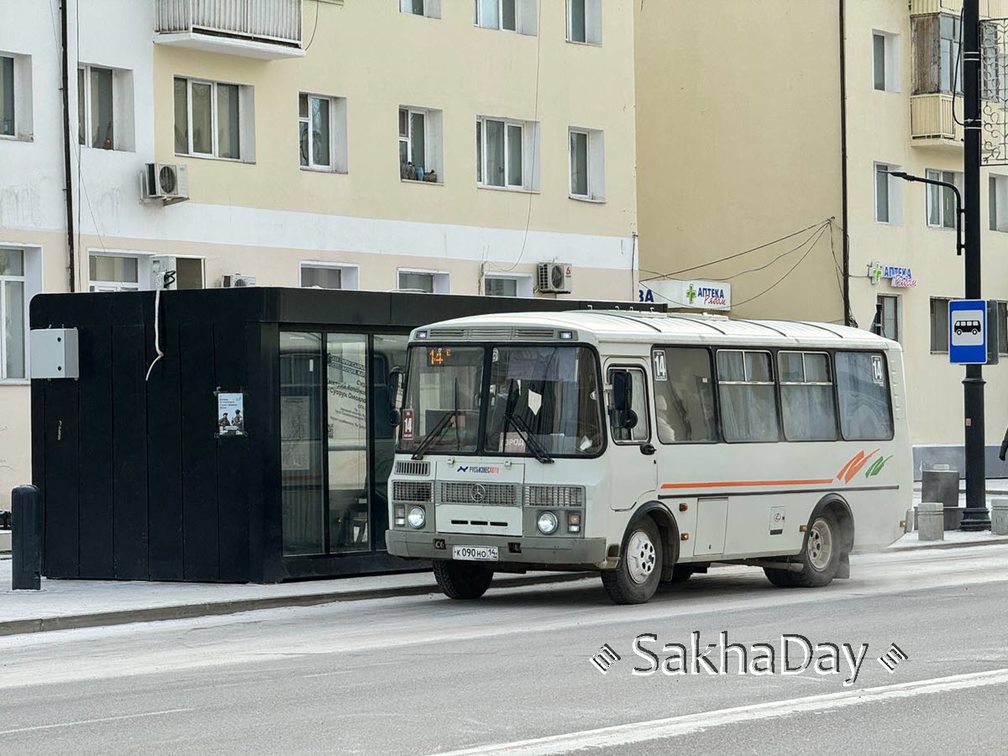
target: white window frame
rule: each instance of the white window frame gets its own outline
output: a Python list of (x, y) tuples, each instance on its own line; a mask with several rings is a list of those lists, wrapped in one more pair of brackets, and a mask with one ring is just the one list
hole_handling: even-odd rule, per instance
[[(539, 162), (538, 158), (539, 148), (539, 122), (526, 121), (492, 116), (478, 116), (477, 121), (477, 133), (479, 137), (477, 187), (501, 191), (537, 192), (539, 185)], [(489, 121), (503, 123), (504, 145), (504, 186), (486, 183), (487, 172), (487, 129), (485, 124)], [(522, 185), (510, 183), (510, 164), (511, 150), (509, 145), (508, 132), (509, 127), (517, 127), (521, 129), (522, 156)]]
[(449, 272), (430, 269), (402, 268), (397, 268), (396, 273), (396, 291), (415, 291), (411, 289), (403, 289), (401, 286), (401, 275), (406, 274), (423, 274), (432, 276), (433, 294), (450, 294), (450, 276)]
[[(900, 35), (876, 29), (872, 31), (872, 87), (876, 91), (895, 93), (900, 92), (901, 74)], [(880, 90), (876, 85), (877, 72), (876, 67), (877, 61), (875, 57), (875, 41), (877, 37), (883, 39), (883, 62), (884, 86)]]
[[(299, 129), (298, 140), (298, 163), (301, 170), (332, 173), (347, 173), (346, 104), (345, 98), (302, 92), (298, 93), (298, 125)], [(330, 164), (314, 163), (314, 135), (311, 122), (313, 100), (328, 102), (329, 114), (329, 148)], [(301, 157), (300, 128), (302, 124), (307, 125), (308, 137), (308, 165), (301, 165)], [(300, 97), (307, 97), (308, 115), (300, 116)]]
[[(596, 46), (602, 46), (602, 13), (601, 4), (604, 0), (566, 0), (566, 42), (573, 44)], [(573, 26), (573, 6), (574, 2), (583, 2), (585, 19), (585, 40), (574, 39)]]
[(988, 187), (989, 196), (988, 196), (989, 230), (999, 232), (1008, 232), (1008, 176), (995, 174), (991, 174), (989, 178)]
[[(221, 82), (177, 75), (172, 80), (180, 79), (186, 81), (187, 152), (175, 154), (182, 156), (231, 162), (254, 162), (254, 128), (253, 119), (254, 107), (252, 103), (253, 91), (252, 86), (229, 82)], [(236, 87), (238, 95), (238, 126), (239, 154), (237, 158), (219, 156), (218, 111), (218, 87), (221, 85)], [(193, 126), (192, 89), (194, 84), (211, 86), (211, 153), (194, 152), (193, 147)]]
[[(492, 272), (486, 272), (483, 277), (480, 288), (480, 296), (500, 296), (498, 295), (491, 295), (486, 293), (486, 284), (487, 280), (512, 280), (516, 281), (516, 298), (532, 298), (534, 295), (534, 280), (532, 275), (526, 274), (516, 274)], [(505, 294), (504, 298), (508, 298)]]
[[(604, 134), (601, 130), (571, 127), (568, 134), (568, 160), (569, 198), (576, 200), (594, 202), (605, 202), (605, 183)], [(586, 138), (587, 194), (577, 194), (573, 185), (573, 165), (574, 161), (573, 146), (571, 138), (575, 134), (583, 134)]]
[[(124, 250), (88, 249), (88, 290), (94, 292), (142, 291), (151, 289), (152, 267), (152, 260), (155, 255), (151, 253)], [(137, 260), (137, 283), (126, 282), (95, 280), (90, 279), (90, 259), (92, 257), (109, 257), (132, 258)], [(205, 265), (204, 267), (204, 285), (205, 283)]]
[[(37, 246), (9, 243), (0, 243), (0, 249), (15, 250), (23, 253), (22, 275), (0, 275), (0, 384), (23, 385), (30, 383), (30, 339), (29, 306), (32, 297), (41, 292), (42, 267), (41, 262), (42, 247)], [(2, 336), (4, 332), (3, 321), (6, 312), (5, 291), (4, 283), (9, 281), (20, 282), (23, 286), (23, 309), (22, 320), (24, 328), (24, 354), (23, 377), (7, 377), (6, 346)]]
[(32, 80), (32, 60), (31, 56), (7, 50), (0, 50), (0, 56), (12, 59), (13, 99), (13, 134), (0, 134), (0, 140), (21, 141), (33, 141), (33, 103)]
[(887, 205), (888, 215), (887, 219), (880, 219), (878, 201), (878, 182), (882, 171), (889, 173), (900, 170), (898, 165), (876, 161), (873, 165), (873, 209), (875, 222), (884, 225), (896, 226), (902, 224), (903, 214), (902, 210), (903, 196), (901, 180), (886, 175), (887, 187)]
[[(954, 193), (950, 188), (926, 183), (925, 200), (925, 216), (927, 227), (937, 229), (956, 229), (956, 220), (955, 199)], [(964, 177), (962, 172), (933, 169), (926, 169), (925, 177), (932, 180), (945, 181), (954, 185), (962, 192), (963, 188)], [(950, 224), (946, 224), (943, 211), (946, 198), (953, 203), (953, 216)], [(937, 197), (939, 204), (940, 222), (932, 223), (931, 211), (932, 203)]]
[[(99, 64), (87, 64), (81, 63), (77, 70), (83, 73), (83, 92), (80, 91), (80, 82), (78, 78), (78, 110), (84, 111), (78, 115), (78, 144), (89, 149), (105, 149), (94, 147), (91, 143), (92, 97), (92, 70), (110, 71), (112, 82), (112, 119), (113, 129), (112, 150), (132, 152), (135, 148), (133, 116), (133, 82), (132, 71)], [(80, 132), (80, 121), (82, 117), (85, 131)]]
[(504, 19), (503, 4), (512, 0), (497, 0), (497, 20), (495, 25), (491, 25), (483, 18), (482, 7), (483, 0), (474, 0), (474, 26), (499, 31), (514, 33), (529, 36), (537, 35), (538, 15), (538, 0), (513, 0), (515, 6), (515, 29), (508, 29), (503, 26)]
[(341, 285), (339, 290), (359, 290), (359, 265), (324, 261), (302, 261), (299, 263), (298, 280), (298, 286), (304, 289), (302, 272), (306, 269), (335, 269), (341, 271)]
[(441, 0), (420, 0), (423, 8), (422, 13), (416, 13), (413, 9), (413, 4), (415, 0), (400, 0), (400, 12), (406, 15), (439, 19), (441, 18)]
[[(435, 172), (436, 181), (428, 181), (421, 178), (410, 179), (403, 176), (402, 165), (400, 161), (400, 179), (405, 182), (440, 185), (444, 183), (443, 168), (442, 131), (442, 111), (437, 109), (400, 105), (397, 111), (397, 159), (400, 147), (405, 142), (407, 149), (407, 161), (415, 167), (418, 162), (414, 159), (412, 142), (413, 116), (418, 115), (424, 117), (424, 163), (419, 163), (426, 173), (431, 170)], [(399, 117), (402, 112), (407, 112), (407, 133), (404, 137), (399, 130)]]

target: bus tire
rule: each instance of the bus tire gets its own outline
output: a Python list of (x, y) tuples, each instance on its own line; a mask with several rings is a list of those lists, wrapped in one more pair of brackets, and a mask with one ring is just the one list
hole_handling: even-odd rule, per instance
[(650, 516), (645, 516), (632, 524), (625, 535), (621, 553), (622, 557), (617, 567), (611, 570), (604, 570), (601, 574), (602, 583), (610, 598), (614, 603), (623, 605), (645, 603), (650, 600), (656, 591), (662, 574), (663, 556), (663, 545), (658, 526)]
[(481, 565), (448, 560), (434, 560), (433, 565), (433, 572), (438, 586), (448, 598), (459, 600), (470, 600), (479, 598), (487, 591), (493, 576), (493, 571)]
[(840, 524), (837, 517), (829, 508), (825, 508), (815, 515), (806, 535), (806, 544), (801, 556), (802, 570), (789, 573), (795, 587), (822, 587), (828, 585), (838, 573), (841, 560), (841, 554), (844, 548)]
[(775, 586), (784, 588), (795, 587), (795, 583), (792, 577), (793, 573), (788, 570), (776, 568), (764, 567), (764, 572), (769, 582)]

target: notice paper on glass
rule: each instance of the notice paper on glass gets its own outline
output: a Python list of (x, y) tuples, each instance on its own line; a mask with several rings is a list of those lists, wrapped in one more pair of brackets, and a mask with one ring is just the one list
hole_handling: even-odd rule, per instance
[(244, 400), (244, 393), (229, 393), (217, 392), (218, 407), (217, 412), (217, 437), (245, 436), (244, 424), (245, 420), (243, 404)]

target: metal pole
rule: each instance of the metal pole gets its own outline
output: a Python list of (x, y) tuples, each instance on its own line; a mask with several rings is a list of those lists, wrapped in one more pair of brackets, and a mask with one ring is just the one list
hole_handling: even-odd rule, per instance
[[(965, 295), (967, 299), (981, 299), (981, 241), (980, 196), (981, 130), (979, 0), (964, 0), (963, 9), (962, 40), (963, 62), (964, 127)], [(974, 531), (990, 529), (991, 523), (986, 505), (984, 380), (981, 365), (967, 365), (964, 381), (966, 507), (961, 525), (961, 530)]]

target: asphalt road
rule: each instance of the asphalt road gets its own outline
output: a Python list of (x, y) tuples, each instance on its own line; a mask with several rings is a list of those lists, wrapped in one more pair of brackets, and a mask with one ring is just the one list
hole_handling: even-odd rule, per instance
[[(597, 581), (490, 591), (480, 602), (466, 603), (428, 596), (259, 612), (223, 617), (0, 638), (0, 753), (154, 753), (283, 752), (424, 754), (470, 749), (475, 753), (545, 753), (586, 748), (608, 753), (723, 753), (1004, 752), (1008, 738), (1008, 546), (854, 556), (851, 579), (819, 590), (775, 589), (755, 569), (722, 568), (660, 593), (649, 605), (613, 607)], [(720, 632), (745, 649), (747, 674), (737, 674), (742, 650), (727, 652), (728, 670), (721, 670)], [(804, 662), (801, 635), (813, 649), (807, 670), (783, 675), (782, 635), (792, 669)], [(619, 657), (604, 675), (590, 660), (605, 642)], [(906, 657), (890, 672), (876, 660), (895, 643)], [(684, 644), (685, 674), (664, 674), (664, 665), (677, 670), (681, 654), (674, 644)], [(693, 658), (692, 632), (700, 649), (715, 647), (702, 661)], [(772, 674), (750, 674), (768, 669), (768, 651), (755, 643), (775, 647)], [(837, 671), (830, 669), (831, 645), (838, 647)], [(853, 676), (850, 658), (861, 658), (855, 681)]]

